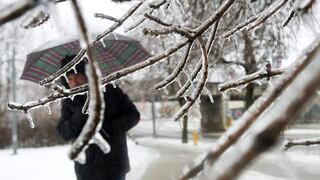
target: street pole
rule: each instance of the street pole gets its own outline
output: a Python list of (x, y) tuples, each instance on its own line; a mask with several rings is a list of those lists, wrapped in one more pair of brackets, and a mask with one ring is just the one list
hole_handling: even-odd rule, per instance
[[(17, 126), (17, 115), (15, 111), (13, 111), (11, 112), (12, 128), (12, 140), (13, 154), (16, 155), (17, 153), (18, 143)], [(11, 85), (12, 89), (11, 88), (12, 96), (12, 101), (15, 102), (16, 102), (16, 75), (15, 58), (15, 47), (13, 50), (13, 53), (11, 61), (11, 69), (12, 67), (11, 75), (12, 81)]]
[(151, 103), (152, 114), (153, 128), (153, 137), (156, 138), (157, 137), (156, 128), (156, 124), (155, 111), (154, 100), (152, 100)]

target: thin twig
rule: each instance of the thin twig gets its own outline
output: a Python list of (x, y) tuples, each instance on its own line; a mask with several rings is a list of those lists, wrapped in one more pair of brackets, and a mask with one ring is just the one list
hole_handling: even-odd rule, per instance
[(232, 88), (235, 88), (239, 86), (247, 84), (256, 80), (266, 78), (270, 78), (270, 77), (282, 74), (284, 71), (284, 69), (275, 69), (270, 71), (272, 72), (267, 72), (265, 68), (263, 68), (258, 71), (252, 74), (244, 76), (236, 80), (230, 81), (219, 85), (218, 89), (222, 92)]
[(88, 119), (82, 130), (80, 134), (77, 138), (73, 143), (71, 148), (69, 154), (70, 159), (75, 160), (81, 152), (82, 152), (89, 142), (99, 129), (98, 128), (99, 123), (101, 122), (104, 117), (100, 115), (104, 114), (104, 103), (103, 94), (100, 88), (100, 82), (101, 77), (99, 75), (101, 74), (98, 65), (96, 61), (93, 57), (93, 53), (89, 41), (89, 35), (77, 1), (78, 0), (72, 0), (72, 5), (74, 9), (79, 26), (80, 32), (85, 43), (87, 49), (87, 53), (89, 62), (89, 69), (87, 69), (88, 78), (89, 84), (90, 104), (92, 108), (92, 111), (90, 111)]
[(28, 29), (36, 27), (41, 25), (47, 21), (48, 21), (49, 17), (50, 17), (49, 14), (46, 13), (42, 11), (38, 11), (38, 12), (31, 17), (30, 17), (23, 22), (20, 26), (23, 28)]
[[(160, 8), (160, 7), (166, 3), (167, 3), (167, 0), (163, 0), (154, 4), (151, 4), (148, 6), (152, 9), (148, 12), (148, 14), (152, 14), (155, 10)], [(133, 25), (125, 30), (125, 32), (128, 32), (134, 29), (143, 23), (146, 19), (145, 17), (141, 19)]]
[(105, 14), (99, 13), (94, 13), (94, 17), (98, 18), (105, 19), (119, 23), (122, 22), (120, 20), (111, 16)]
[(193, 42), (190, 42), (187, 47), (187, 48), (184, 53), (184, 54), (179, 62), (179, 63), (172, 73), (162, 81), (158, 83), (154, 86), (155, 89), (159, 90), (163, 88), (172, 82), (179, 74), (185, 66), (187, 62), (189, 55), (190, 51), (192, 47)]
[(207, 51), (205, 45), (201, 36), (199, 37), (198, 38), (198, 42), (199, 42), (202, 54), (202, 66), (201, 71), (202, 73), (198, 83), (195, 90), (192, 95), (187, 101), (174, 116), (174, 121), (176, 121), (180, 119), (183, 115), (187, 113), (190, 108), (199, 97), (205, 85), (208, 75), (208, 58)]
[(28, 11), (32, 9), (38, 5), (38, 0), (21, 0), (12, 4), (5, 8), (4, 7), (0, 13), (0, 26), (8, 22), (18, 18), (24, 14)]
[(286, 142), (284, 146), (285, 146), (285, 150), (287, 150), (292, 147), (297, 146), (303, 146), (318, 145), (320, 144), (320, 138), (314, 138), (310, 139), (302, 139), (290, 140)]
[(253, 22), (249, 24), (246, 28), (246, 30), (250, 31), (255, 28), (261, 25), (262, 24), (269, 18), (273, 15), (284, 5), (289, 1), (287, 0), (279, 0), (279, 1), (275, 3), (270, 6), (265, 10), (261, 13), (260, 12), (260, 16)]

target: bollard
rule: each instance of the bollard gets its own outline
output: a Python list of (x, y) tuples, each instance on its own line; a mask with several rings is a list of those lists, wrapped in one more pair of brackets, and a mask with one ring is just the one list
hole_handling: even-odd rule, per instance
[(192, 135), (193, 139), (194, 146), (195, 145), (199, 144), (198, 143), (198, 132), (195, 130), (194, 130)]

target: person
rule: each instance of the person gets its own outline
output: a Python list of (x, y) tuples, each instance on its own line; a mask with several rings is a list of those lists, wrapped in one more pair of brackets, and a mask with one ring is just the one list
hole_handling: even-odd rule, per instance
[[(115, 88), (111, 85), (106, 85), (106, 91), (104, 92), (105, 108), (103, 123), (100, 132), (103, 137), (109, 144), (111, 148), (109, 153), (105, 154), (100, 150), (98, 146), (94, 144), (90, 144), (89, 148), (85, 151), (86, 157), (86, 163), (82, 164), (75, 162), (74, 168), (78, 180), (125, 180), (126, 173), (129, 172), (130, 168), (127, 149), (126, 132), (137, 124), (140, 119), (140, 114), (135, 106), (125, 93), (118, 87)], [(86, 122), (88, 115), (82, 113), (82, 108), (86, 100), (86, 95), (76, 95), (73, 100), (67, 98), (62, 101), (61, 116), (57, 125), (58, 134), (66, 141), (73, 141), (77, 138)], [(83, 61), (76, 66), (77, 74), (72, 70), (67, 73), (68, 82), (62, 79), (62, 84), (67, 88), (73, 88), (87, 83), (87, 78), (85, 75), (85, 64)], [(66, 65), (74, 56), (67, 57), (62, 60), (62, 66)]]

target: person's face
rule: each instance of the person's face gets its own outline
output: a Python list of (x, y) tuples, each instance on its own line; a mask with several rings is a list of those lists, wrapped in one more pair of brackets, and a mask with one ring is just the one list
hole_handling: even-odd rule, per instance
[(82, 85), (87, 83), (87, 79), (86, 79), (85, 75), (84, 75), (80, 73), (78, 74), (72, 74), (68, 75), (68, 84), (71, 89)]

